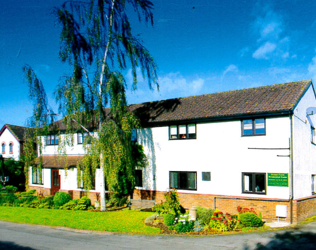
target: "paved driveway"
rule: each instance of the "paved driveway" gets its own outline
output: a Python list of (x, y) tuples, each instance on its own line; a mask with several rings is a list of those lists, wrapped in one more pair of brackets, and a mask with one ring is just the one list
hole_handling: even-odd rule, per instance
[(260, 233), (242, 234), (219, 236), (193, 237), (171, 236), (160, 235), (156, 236), (134, 235), (128, 235), (120, 234), (91, 232), (75, 230), (70, 230), (62, 228), (55, 228), (40, 226), (36, 226), (6, 222), (0, 221), (0, 249), (28, 250), (37, 249), (65, 249), (69, 250), (76, 249), (94, 250), (103, 249), (147, 249), (151, 250), (160, 249), (179, 249), (183, 250), (188, 249), (245, 249), (275, 249), (279, 250), (286, 249), (296, 249), (303, 250), (316, 249), (316, 222), (312, 223), (293, 229)]

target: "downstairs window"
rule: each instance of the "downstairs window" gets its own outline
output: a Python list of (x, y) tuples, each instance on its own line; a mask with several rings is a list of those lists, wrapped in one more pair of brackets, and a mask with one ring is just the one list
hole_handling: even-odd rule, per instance
[(176, 188), (174, 189), (191, 190), (197, 190), (197, 172), (176, 171), (175, 171), (170, 171), (169, 174), (169, 185), (170, 189)]
[(245, 193), (265, 194), (266, 194), (266, 173), (242, 173), (242, 192)]

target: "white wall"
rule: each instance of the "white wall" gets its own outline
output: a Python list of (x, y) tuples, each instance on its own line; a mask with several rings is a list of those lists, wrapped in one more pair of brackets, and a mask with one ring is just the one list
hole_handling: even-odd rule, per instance
[[(251, 150), (247, 147), (276, 148), (288, 148), (290, 135), (290, 121), (289, 117), (266, 118), (266, 135), (262, 136), (255, 136), (241, 137), (241, 120), (231, 121), (200, 123), (196, 125), (197, 139), (183, 140), (169, 140), (168, 126), (143, 129), (138, 132), (138, 142), (144, 145), (146, 153), (149, 159), (149, 165), (144, 172), (144, 189), (153, 190), (166, 191), (169, 187), (169, 171), (197, 171), (197, 191), (179, 190), (179, 192), (204, 194), (227, 195), (267, 198), (276, 198), (289, 199), (289, 187), (273, 187), (267, 186), (267, 195), (242, 194), (242, 172), (284, 173), (289, 173), (289, 157), (277, 157), (277, 155), (289, 154), (289, 150)], [(211, 182), (202, 181), (202, 171), (211, 172)], [(156, 181), (152, 180), (155, 174)]]
[[(8, 128), (6, 128), (1, 135), (0, 140), (0, 146), (1, 146), (0, 150), (1, 150), (0, 152), (4, 158), (12, 158), (15, 160), (19, 160), (20, 152), (20, 143), (10, 131)], [(9, 150), (9, 145), (11, 141), (13, 144), (13, 154), (11, 154)], [(2, 154), (2, 144), (5, 143), (5, 154)]]
[[(84, 151), (83, 144), (78, 144), (77, 139), (77, 134), (73, 134), (75, 135), (61, 135), (59, 141), (59, 143), (63, 143), (65, 147), (67, 155), (71, 156), (72, 155), (84, 155)], [(58, 155), (58, 145), (46, 145), (46, 136), (44, 137), (43, 135), (42, 139), (42, 143), (43, 147), (42, 150), (42, 155), (45, 156), (49, 156)]]
[[(84, 190), (77, 187), (77, 168), (70, 168), (72, 169), (64, 170), (66, 169), (61, 169), (59, 170), (61, 186), (61, 190)], [(100, 182), (102, 174), (100, 174), (100, 170), (98, 169), (96, 169), (96, 177), (95, 190), (89, 190), (92, 192), (100, 192)]]
[(294, 111), (293, 124), (293, 128), (294, 146), (293, 144), (294, 152), (293, 156), (294, 174), (294, 198), (297, 199), (304, 197), (311, 196), (311, 175), (314, 174), (316, 175), (316, 145), (311, 143), (311, 126), (314, 126), (316, 129), (316, 115), (314, 115), (307, 117), (307, 109), (312, 107), (316, 108), (315, 95), (311, 85), (297, 106)]

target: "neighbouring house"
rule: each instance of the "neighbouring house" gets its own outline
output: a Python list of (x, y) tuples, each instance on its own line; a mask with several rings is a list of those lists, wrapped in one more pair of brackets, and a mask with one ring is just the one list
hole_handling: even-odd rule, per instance
[[(143, 169), (137, 169), (135, 174), (136, 186), (133, 198), (161, 201), (166, 190), (174, 188), (178, 190), (181, 204), (186, 208), (201, 206), (219, 209), (236, 215), (238, 206), (250, 208), (262, 213), (264, 219), (271, 221), (279, 218), (292, 223), (297, 223), (316, 213), (316, 97), (314, 88), (311, 80), (293, 82), (196, 96), (130, 105), (130, 110), (140, 117), (143, 129), (137, 129), (137, 143), (143, 145), (148, 159), (148, 166)], [(58, 136), (52, 134), (42, 138), (45, 143), (42, 154), (43, 164), (43, 173), (30, 169), (30, 188), (34, 188), (47, 196), (59, 190), (69, 192), (75, 199), (84, 194), (81, 181), (77, 181), (77, 162), (83, 157), (84, 151), (82, 144), (86, 134), (77, 133), (74, 137), (74, 146), (66, 148), (67, 156), (57, 157)], [(98, 199), (101, 175), (97, 170), (94, 190), (90, 190), (89, 195), (93, 202)], [(61, 122), (55, 123), (63, 131)]]
[(15, 125), (5, 124), (0, 131), (1, 154), (4, 158), (11, 158), (18, 161), (23, 153), (23, 145), (25, 141), (25, 135), (27, 127), (17, 126)]

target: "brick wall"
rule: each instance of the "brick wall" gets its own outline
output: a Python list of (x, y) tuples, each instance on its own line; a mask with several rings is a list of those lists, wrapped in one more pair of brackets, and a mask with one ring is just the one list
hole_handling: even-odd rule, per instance
[(295, 203), (297, 210), (297, 220), (298, 222), (302, 221), (311, 216), (316, 215), (316, 197), (306, 197), (308, 198), (296, 200)]
[[(240, 206), (246, 208), (254, 208), (258, 215), (261, 211), (264, 220), (268, 222), (277, 221), (276, 212), (276, 205), (283, 205), (287, 206), (287, 215), (286, 219), (280, 218), (280, 220), (290, 222), (291, 218), (291, 203), (289, 200), (267, 199), (262, 199), (258, 200), (250, 198), (226, 196), (218, 196), (203, 194), (182, 193), (178, 193), (179, 195), (180, 204), (184, 206), (187, 209), (191, 208), (195, 206), (200, 206), (210, 208), (216, 208), (224, 212), (227, 212), (233, 214), (237, 214), (237, 207)], [(293, 201), (292, 210), (292, 222), (295, 224), (302, 221), (307, 218), (316, 214), (316, 197), (309, 197), (306, 199)], [(135, 189), (133, 195), (133, 199), (144, 199), (155, 200), (157, 204), (165, 200), (164, 195), (167, 192), (142, 190)]]

